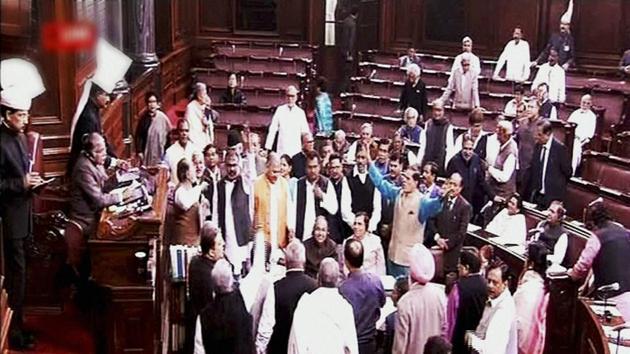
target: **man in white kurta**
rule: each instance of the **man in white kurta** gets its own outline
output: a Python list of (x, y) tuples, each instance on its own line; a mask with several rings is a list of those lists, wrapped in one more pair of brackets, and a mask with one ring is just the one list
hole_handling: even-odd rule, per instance
[(301, 134), (310, 132), (304, 110), (296, 105), (297, 100), (298, 90), (292, 85), (287, 87), (286, 91), (287, 103), (278, 107), (273, 115), (271, 123), (269, 127), (265, 148), (271, 150), (277, 134), (277, 147), (276, 151), (280, 156), (286, 154), (293, 156), (301, 151)]
[(584, 144), (588, 143), (595, 133), (597, 118), (595, 114), (591, 109), (592, 105), (592, 98), (589, 94), (582, 96), (579, 109), (573, 112), (568, 118), (568, 122), (577, 124), (575, 131), (575, 138), (573, 146), (572, 163), (573, 172), (574, 174), (581, 161), (582, 148)]
[(208, 144), (213, 142), (213, 125), (212, 121), (206, 118), (205, 113), (206, 108), (210, 106), (210, 97), (208, 96), (206, 84), (201, 83), (196, 83), (195, 88), (195, 94), (193, 100), (188, 103), (184, 117), (188, 121), (190, 129), (189, 137), (191, 142), (195, 145), (197, 150), (202, 151)]
[(519, 82), (526, 81), (530, 75), (530, 48), (528, 42), (522, 39), (522, 31), (520, 27), (515, 27), (513, 34), (513, 40), (509, 41), (506, 45), (498, 60), (494, 71), (493, 78), (497, 79), (502, 68), (507, 62), (505, 79)]
[(462, 39), (462, 50), (463, 52), (456, 56), (451, 69), (451, 73), (455, 71), (457, 68), (461, 68), (461, 61), (464, 54), (468, 54), (470, 57), (470, 69), (478, 75), (481, 73), (481, 66), (479, 57), (472, 53), (472, 49), (473, 43), (472, 39), (467, 36)]
[(553, 103), (564, 103), (566, 98), (566, 89), (565, 70), (558, 63), (558, 53), (553, 49), (551, 48), (548, 62), (540, 66), (536, 75), (532, 83), (531, 89), (534, 93), (541, 83), (547, 83), (549, 90), (549, 100)]
[(353, 309), (349, 302), (340, 294), (337, 288), (339, 273), (339, 265), (333, 258), (324, 258), (320, 265), (318, 279), (320, 287), (310, 294), (305, 293), (298, 303), (295, 311), (288, 344), (288, 353), (293, 354), (311, 353), (316, 354), (322, 353), (331, 354), (358, 354), (358, 346)]
[(179, 182), (177, 176), (177, 165), (182, 158), (186, 158), (190, 161), (192, 161), (192, 156), (195, 149), (193, 145), (189, 140), (189, 123), (184, 119), (180, 119), (177, 124), (177, 128), (179, 137), (177, 141), (170, 146), (166, 151), (164, 157), (164, 162), (170, 169), (171, 180), (175, 185)]

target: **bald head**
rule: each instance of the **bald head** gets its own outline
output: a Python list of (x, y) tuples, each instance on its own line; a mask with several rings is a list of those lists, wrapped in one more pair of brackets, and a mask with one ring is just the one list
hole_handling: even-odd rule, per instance
[(355, 239), (351, 238), (346, 241), (344, 248), (344, 257), (346, 265), (350, 271), (354, 271), (360, 269), (363, 264), (364, 252), (363, 246), (361, 242)]

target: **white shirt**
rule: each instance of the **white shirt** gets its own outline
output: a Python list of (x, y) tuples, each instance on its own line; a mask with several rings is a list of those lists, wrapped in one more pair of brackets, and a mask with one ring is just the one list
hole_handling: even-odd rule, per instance
[[(360, 241), (363, 246), (364, 253), (363, 262), (361, 269), (362, 271), (369, 272), (378, 276), (383, 276), (386, 274), (384, 250), (383, 249), (380, 237), (377, 236), (371, 233), (367, 233), (361, 241)], [(346, 266), (344, 261), (342, 259), (344, 275), (349, 275), (349, 270)], [(354, 235), (344, 240), (343, 244), (344, 250), (346, 242), (351, 238), (357, 240), (358, 240)], [(343, 253), (340, 257), (343, 258)]]
[[(315, 205), (315, 197), (313, 189), (314, 186), (307, 178), (305, 182), (306, 188), (306, 201), (304, 219), (302, 241), (305, 241), (312, 236), (312, 233), (316, 218)], [(338, 207), (336, 195), (334, 187), (330, 181), (328, 181), (327, 188), (319, 205), (332, 215), (337, 214)], [(296, 194), (293, 199), (297, 201), (297, 194)], [(297, 193), (297, 188), (296, 189), (295, 193)]]
[(557, 64), (552, 67), (548, 62), (540, 66), (531, 87), (532, 91), (536, 90), (539, 84), (543, 83), (547, 83), (549, 87), (549, 98), (551, 102), (556, 103), (558, 102), (563, 103), (566, 99), (566, 95), (565, 88), (566, 90), (565, 71), (561, 66)]
[[(205, 117), (205, 106), (200, 104), (197, 100), (193, 100), (188, 103), (184, 116), (189, 125), (189, 133), (190, 141), (196, 146), (197, 150), (202, 151), (204, 147), (213, 141), (213, 122)], [(208, 125), (206, 129), (204, 123)]]
[(505, 79), (513, 81), (527, 81), (530, 75), (530, 48), (528, 42), (521, 39), (518, 43), (514, 40), (509, 41), (506, 45), (497, 62), (494, 72), (494, 76), (498, 76), (505, 63), (507, 63), (506, 74)]
[(179, 141), (177, 141), (168, 148), (165, 153), (164, 158), (164, 162), (169, 166), (171, 175), (171, 181), (175, 184), (179, 183), (177, 176), (177, 165), (182, 158), (187, 158), (191, 163), (193, 152), (196, 150), (192, 143), (188, 142), (185, 148), (180, 145)]
[(526, 241), (527, 229), (525, 216), (522, 214), (509, 215), (507, 208), (504, 208), (498, 213), (486, 227), (486, 231), (498, 236), (500, 236), (493, 241), (503, 244), (510, 244), (525, 245)]
[[(560, 265), (564, 259), (567, 250), (568, 244), (568, 237), (566, 233), (562, 233), (554, 246), (553, 254), (547, 254), (547, 260), (552, 262), (552, 264), (556, 264)], [(531, 241), (538, 241), (540, 237), (541, 233), (539, 232), (532, 237)], [(537, 226), (538, 229), (543, 229), (544, 227), (545, 221), (541, 221)]]
[(592, 110), (585, 110), (579, 109), (572, 112), (568, 119), (568, 122), (576, 123), (575, 136), (576, 140), (578, 140), (580, 144), (584, 144), (593, 137), (595, 133), (597, 117)]
[[(372, 232), (377, 230), (377, 226), (380, 221), (381, 217), (381, 210), (382, 206), (381, 199), (381, 195), (378, 189), (375, 186), (373, 197), (373, 208), (368, 227), (368, 231)], [(342, 197), (343, 199), (344, 189), (348, 190), (346, 193), (349, 199), (350, 210), (348, 215), (349, 221), (347, 219), (346, 221), (351, 228), (354, 223), (355, 214), (352, 210), (351, 206), (352, 200), (350, 187), (346, 178), (342, 185)], [(356, 164), (352, 171), (353, 177), (358, 177), (362, 184), (366, 183), (367, 178), (369, 178), (368, 172), (362, 173), (359, 172)]]
[[(497, 168), (493, 166), (489, 166), (488, 172), (497, 182), (502, 183), (506, 183), (510, 178), (514, 172), (516, 168), (516, 157), (511, 153), (504, 162), (502, 170)], [(500, 149), (504, 148), (511, 143), (512, 139), (510, 138), (506, 143), (502, 145)], [(496, 163), (496, 156), (495, 161)]]
[(501, 146), (496, 134), (492, 134), (487, 138), (486, 147), (486, 160), (490, 166), (493, 166), (499, 153), (500, 149)]
[(337, 288), (330, 288), (320, 287), (310, 294), (306, 293), (300, 299), (295, 311), (288, 344), (288, 354), (319, 354), (323, 353), (330, 354), (358, 354), (358, 345), (353, 310), (349, 302), (341, 296)]
[[(278, 203), (279, 205), (278, 197), (281, 190), (278, 182), (271, 184), (270, 182), (270, 206), (269, 217), (270, 237), (270, 241), (273, 249), (278, 247)], [(287, 201), (288, 204), (288, 198)]]
[(352, 210), (351, 205), (352, 199), (350, 190), (346, 176), (342, 177), (341, 196), (341, 214), (342, 218), (350, 228), (353, 226), (355, 216)]
[[(471, 347), (476, 350), (480, 354), (517, 354), (517, 346), (516, 311), (515, 304), (509, 289), (507, 288), (495, 299), (490, 299), (488, 304), (484, 310), (480, 323), (488, 323), (485, 338), (481, 338), (474, 333), (470, 333)], [(491, 318), (489, 313), (490, 307), (498, 307)]]
[(301, 134), (310, 132), (305, 113), (301, 108), (295, 105), (290, 109), (287, 103), (277, 108), (272, 118), (265, 145), (266, 149), (271, 150), (277, 133), (278, 140), (277, 147), (277, 152), (279, 155), (286, 154), (293, 156), (301, 151)]
[(541, 150), (541, 154), (538, 158), (543, 160), (543, 167), (541, 185), (541, 189), (540, 193), (545, 195), (545, 179), (547, 168), (549, 154), (549, 150), (550, 150), (553, 138), (553, 136), (550, 136), (549, 140), (547, 142), (543, 147)]
[[(482, 73), (481, 72), (480, 60), (478, 56), (474, 55), (473, 53), (469, 53), (470, 57), (471, 57), (470, 62), (470, 70), (475, 72), (478, 74)], [(451, 73), (455, 71), (456, 69), (461, 67), (461, 60), (464, 53), (461, 53), (455, 57), (451, 70)]]

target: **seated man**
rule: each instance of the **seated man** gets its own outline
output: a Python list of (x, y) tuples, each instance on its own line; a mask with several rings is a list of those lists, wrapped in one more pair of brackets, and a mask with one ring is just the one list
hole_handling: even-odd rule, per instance
[(578, 166), (580, 165), (583, 148), (594, 136), (596, 128), (597, 118), (595, 114), (592, 110), (592, 96), (588, 94), (581, 97), (580, 108), (572, 113), (568, 118), (568, 122), (577, 124), (575, 131), (575, 137), (573, 145), (572, 162), (573, 173), (576, 174)]
[(422, 129), (417, 123), (419, 118), (422, 122), (423, 117), (419, 117), (418, 113), (416, 109), (412, 107), (407, 107), (404, 112), (404, 119), (406, 124), (400, 127), (398, 131), (403, 140), (414, 143), (419, 144), (421, 143), (420, 140)]
[(89, 133), (83, 137), (83, 149), (73, 169), (72, 180), (70, 211), (70, 218), (80, 224), (86, 237), (91, 237), (95, 234), (101, 212), (106, 207), (120, 203), (128, 196), (127, 190), (121, 194), (116, 194), (108, 193), (116, 184), (115, 178), (108, 178), (104, 166), (107, 155), (105, 141), (99, 133)]
[(500, 243), (507, 244), (525, 245), (526, 241), (527, 228), (526, 224), (525, 215), (522, 213), (523, 209), (522, 198), (518, 193), (514, 193), (505, 200), (507, 204), (492, 220), (486, 227), (486, 231), (498, 236), (500, 236), (495, 240)]
[(563, 263), (566, 253), (568, 245), (568, 239), (567, 232), (562, 224), (566, 211), (560, 201), (553, 201), (547, 211), (547, 216), (546, 220), (541, 221), (533, 231), (535, 233), (531, 241), (540, 241), (547, 247), (548, 253), (547, 258), (551, 263), (560, 265)]
[(421, 66), (421, 59), (419, 55), (417, 55), (415, 48), (411, 47), (407, 49), (407, 54), (399, 58), (399, 64), (401, 68), (407, 68), (409, 65), (414, 64)]

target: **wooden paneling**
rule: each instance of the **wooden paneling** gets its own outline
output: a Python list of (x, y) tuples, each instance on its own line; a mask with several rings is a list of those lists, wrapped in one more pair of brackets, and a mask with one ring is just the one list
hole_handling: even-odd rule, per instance
[(215, 0), (213, 1), (199, 1), (199, 10), (197, 14), (198, 27), (198, 31), (202, 33), (231, 33), (233, 29), (233, 11), (232, 0)]
[(191, 47), (187, 46), (177, 50), (165, 57), (161, 59), (161, 75), (160, 79), (162, 96), (162, 101), (164, 106), (164, 110), (167, 110), (179, 100), (183, 98), (188, 94), (190, 65), (191, 61)]
[(308, 0), (292, 0), (288, 1), (277, 1), (277, 13), (278, 31), (280, 37), (289, 40), (298, 41), (306, 39), (308, 19)]
[(3, 35), (18, 36), (28, 36), (30, 31), (30, 22), (31, 0), (2, 0), (1, 3), (2, 9), (0, 17), (0, 28)]

